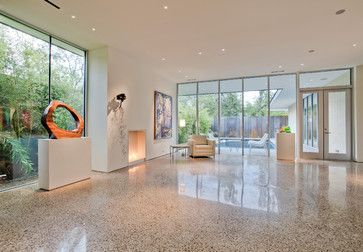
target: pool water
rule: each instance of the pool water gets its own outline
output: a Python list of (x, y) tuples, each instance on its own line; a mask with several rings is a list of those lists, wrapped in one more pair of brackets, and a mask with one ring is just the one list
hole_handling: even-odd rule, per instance
[[(242, 148), (242, 142), (243, 142), (243, 146), (245, 149), (249, 149), (248, 140), (242, 141), (240, 140), (222, 140), (219, 145), (220, 145), (221, 148), (225, 147), (228, 148)], [(275, 149), (275, 145), (274, 144), (270, 142), (269, 144), (269, 148), (271, 149)], [(253, 149), (263, 149), (263, 147), (253, 147)]]

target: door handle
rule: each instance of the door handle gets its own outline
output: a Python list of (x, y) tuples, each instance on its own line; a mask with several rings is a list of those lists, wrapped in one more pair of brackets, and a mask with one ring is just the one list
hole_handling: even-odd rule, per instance
[(324, 133), (327, 134), (331, 134), (331, 132), (330, 132), (326, 129), (324, 129)]

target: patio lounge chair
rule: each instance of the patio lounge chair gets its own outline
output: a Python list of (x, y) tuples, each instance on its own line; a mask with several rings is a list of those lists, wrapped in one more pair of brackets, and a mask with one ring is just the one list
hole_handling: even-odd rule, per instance
[(260, 140), (250, 140), (248, 141), (249, 151), (249, 155), (251, 155), (251, 151), (252, 147), (263, 148), (265, 148), (267, 152), (268, 151), (267, 146), (268, 148), (268, 135), (266, 132)]

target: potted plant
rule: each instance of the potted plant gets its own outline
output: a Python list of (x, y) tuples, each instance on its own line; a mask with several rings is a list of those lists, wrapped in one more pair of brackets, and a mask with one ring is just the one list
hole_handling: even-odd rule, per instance
[(276, 134), (276, 155), (277, 159), (288, 160), (295, 160), (295, 134), (291, 132), (291, 128), (289, 126), (285, 126), (280, 128), (279, 133)]
[(282, 133), (292, 133), (291, 130), (290, 126), (284, 126), (280, 128), (279, 132)]

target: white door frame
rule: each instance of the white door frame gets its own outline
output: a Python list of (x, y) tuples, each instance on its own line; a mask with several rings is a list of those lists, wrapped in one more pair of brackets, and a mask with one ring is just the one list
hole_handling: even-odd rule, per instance
[[(302, 88), (297, 91), (298, 95), (297, 94), (298, 110), (297, 117), (298, 129), (298, 140), (299, 157), (303, 159), (315, 159), (346, 160), (352, 160), (352, 129), (351, 131), (352, 123), (352, 86), (337, 86), (335, 87), (305, 88)], [(327, 123), (328, 117), (323, 115), (328, 113), (328, 98), (323, 98), (330, 92), (344, 91), (345, 89), (347, 96), (347, 109), (346, 113), (347, 117), (347, 123), (346, 127), (347, 131), (347, 154), (329, 154), (327, 148), (324, 149), (324, 145), (328, 147), (328, 138), (324, 136), (324, 127)], [(303, 152), (303, 103), (303, 95), (307, 93), (318, 93), (318, 111), (319, 115), (318, 122), (318, 140), (319, 152)]]
[(352, 125), (351, 114), (352, 114), (351, 107), (351, 89), (344, 89), (346, 90), (340, 89), (336, 90), (335, 88), (331, 90), (326, 90), (324, 93), (324, 115), (329, 115), (329, 98), (328, 94), (331, 92), (345, 92), (347, 106), (346, 107), (346, 127), (345, 125), (346, 131), (346, 154), (334, 153), (329, 153), (329, 137), (326, 135), (330, 134), (329, 129), (329, 120), (328, 116), (324, 116), (324, 126), (323, 124), (324, 132), (324, 159), (337, 160), (352, 160), (352, 138), (351, 129)]

